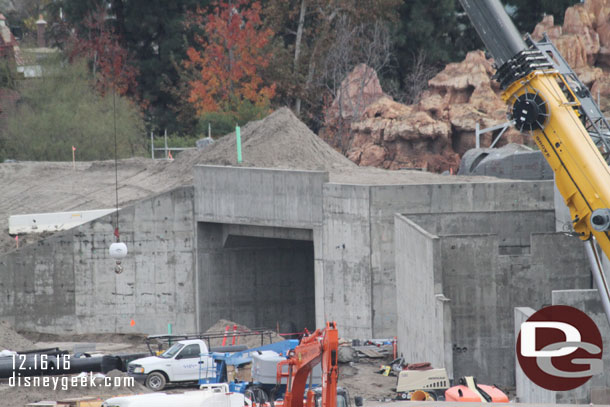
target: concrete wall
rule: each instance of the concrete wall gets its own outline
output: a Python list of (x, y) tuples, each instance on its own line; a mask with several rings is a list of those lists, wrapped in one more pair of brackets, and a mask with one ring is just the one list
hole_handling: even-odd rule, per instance
[(322, 185), (329, 180), (327, 172), (311, 171), (300, 171), (219, 166), (201, 166), (194, 166), (195, 205), (196, 221), (236, 224), (249, 224), (267, 226), (310, 228), (315, 224), (322, 224)]
[[(323, 256), (324, 238), (322, 234), (323, 212), (323, 186), (328, 180), (328, 173), (319, 171), (268, 169), (220, 166), (195, 166), (194, 171), (195, 203), (195, 217), (198, 222), (217, 223), (232, 225), (247, 225), (305, 229), (310, 230), (313, 236), (314, 258), (314, 297), (316, 326), (323, 326), (325, 322)], [(198, 280), (205, 279), (205, 274), (199, 273)]]
[(455, 183), (426, 185), (351, 185), (328, 183), (328, 175), (324, 172), (277, 170), (236, 167), (196, 166), (195, 171), (195, 211), (198, 222), (308, 229), (312, 231), (314, 246), (314, 275), (316, 324), (321, 327), (326, 319), (336, 319), (339, 323), (343, 336), (355, 338), (388, 337), (396, 335), (396, 286), (394, 252), (394, 213), (414, 213), (529, 210), (550, 210), (553, 206), (552, 182)]
[(398, 311), (397, 318), (397, 331), (400, 352), (410, 363), (428, 361), (435, 367), (445, 367), (451, 380), (453, 376), (453, 363), (451, 331), (451, 308), (449, 302), (443, 294), (440, 239), (426, 231), (412, 221), (400, 215), (395, 216), (395, 245), (403, 250), (396, 250), (396, 287), (401, 287), (396, 294)]
[[(592, 284), (580, 242), (575, 238), (555, 233), (533, 233), (542, 230), (554, 230), (554, 212), (549, 211), (514, 211), (487, 213), (480, 212), (419, 215), (407, 215), (408, 219), (434, 237), (438, 238), (438, 247), (434, 256), (434, 271), (442, 276), (435, 276), (435, 281), (442, 281), (442, 287), (436, 289), (435, 294), (442, 293), (450, 300), (454, 375), (458, 377), (466, 375), (475, 375), (498, 385), (514, 385), (515, 376), (514, 365), (513, 308), (525, 304), (537, 309), (551, 303), (550, 290), (564, 288), (588, 288)], [(411, 251), (408, 247), (400, 245), (409, 264), (426, 264), (430, 255), (424, 250)], [(397, 280), (397, 292), (407, 292), (411, 287), (407, 282), (420, 280), (419, 272), (426, 272), (416, 267), (407, 268), (404, 283)], [(404, 352), (417, 341), (415, 334), (407, 331), (407, 338), (399, 338), (399, 350)], [(430, 239), (411, 231), (413, 238), (409, 244), (419, 247)], [(415, 297), (413, 302), (426, 304), (424, 296), (431, 295), (417, 290), (410, 290)], [(433, 345), (426, 351), (430, 360), (438, 352)], [(405, 265), (397, 265), (397, 271)], [(409, 311), (403, 307), (398, 307), (405, 312)]]
[(248, 227), (200, 222), (198, 226), (198, 295), (200, 330), (205, 331), (220, 319), (227, 319), (251, 327), (279, 327), (282, 332), (299, 332), (306, 327), (311, 330), (315, 328), (314, 277), (314, 258), (311, 231), (249, 226)]
[(374, 310), (372, 302), (371, 244), (370, 205), (370, 189), (365, 186), (326, 184), (324, 188), (324, 212), (322, 261), (316, 264), (321, 270), (323, 277), (323, 313), (328, 319), (337, 321), (341, 335), (348, 338), (370, 338), (374, 336), (373, 326)]
[[(153, 333), (166, 332), (168, 322), (174, 324), (174, 331), (194, 331), (195, 325), (194, 261), (193, 187), (184, 187), (139, 202), (120, 211), (120, 224), (121, 240), (128, 245), (129, 255), (123, 260), (124, 272), (119, 275), (114, 273), (114, 260), (108, 256), (108, 248), (114, 240), (114, 215), (109, 215), (65, 232), (60, 233), (0, 257), (0, 317), (12, 321), (17, 329), (56, 333), (134, 332)], [(130, 326), (131, 318), (136, 321), (135, 327)]]
[(397, 306), (396, 300), (394, 224), (395, 213), (424, 214), (463, 212), (546, 211), (553, 209), (553, 183), (549, 181), (516, 181), (493, 183), (461, 183), (406, 185), (378, 185), (366, 186), (370, 191), (370, 241), (371, 253), (370, 270), (372, 282), (371, 297), (373, 320), (370, 334), (375, 337), (395, 336), (397, 320), (396, 312)]
[[(523, 403), (556, 403), (555, 393), (540, 387), (531, 381), (524, 373), (520, 366), (516, 357), (515, 358), (516, 386), (517, 401)], [(528, 318), (535, 313), (535, 310), (529, 307), (516, 307), (514, 311), (514, 340), (516, 345), (516, 343), (522, 323), (527, 321)]]

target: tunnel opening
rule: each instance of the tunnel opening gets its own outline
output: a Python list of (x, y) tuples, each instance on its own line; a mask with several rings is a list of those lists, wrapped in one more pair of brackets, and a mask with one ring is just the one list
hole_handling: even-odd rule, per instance
[(267, 328), (278, 329), (282, 333), (298, 333), (305, 328), (315, 330), (314, 254), (312, 230), (199, 222), (198, 229), (197, 247), (199, 327), (203, 332), (222, 318), (253, 328)]

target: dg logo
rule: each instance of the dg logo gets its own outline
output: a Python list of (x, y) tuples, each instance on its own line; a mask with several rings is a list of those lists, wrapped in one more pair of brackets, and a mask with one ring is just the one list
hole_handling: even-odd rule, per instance
[(603, 363), (602, 359), (603, 345), (602, 338), (599, 330), (591, 318), (581, 311), (575, 308), (567, 306), (549, 306), (538, 311), (522, 324), (517, 341), (516, 350), (519, 363), (523, 371), (532, 382), (548, 390), (557, 391), (567, 391), (585, 384), (592, 376), (603, 372)]

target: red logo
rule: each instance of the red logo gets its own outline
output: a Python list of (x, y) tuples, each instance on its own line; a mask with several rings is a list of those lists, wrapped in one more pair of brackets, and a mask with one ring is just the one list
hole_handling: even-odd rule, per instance
[(578, 387), (584, 384), (594, 375), (603, 372), (603, 364), (602, 360), (603, 344), (600, 332), (593, 320), (580, 310), (567, 306), (550, 306), (538, 311), (522, 324), (517, 341), (516, 352), (520, 366), (529, 379), (539, 386), (552, 391), (567, 391)]

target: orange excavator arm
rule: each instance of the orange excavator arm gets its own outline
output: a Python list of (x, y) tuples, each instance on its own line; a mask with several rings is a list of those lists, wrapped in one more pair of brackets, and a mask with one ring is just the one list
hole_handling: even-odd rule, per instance
[[(337, 390), (338, 368), (337, 364), (338, 344), (338, 333), (335, 322), (327, 322), (325, 329), (316, 331), (309, 336), (302, 339), (300, 344), (289, 354), (289, 358), (277, 364), (277, 384), (281, 384), (283, 378), (287, 378), (283, 407), (303, 407), (303, 401), (308, 378), (312, 377), (312, 369), (318, 362), (322, 364), (322, 407), (336, 407), (337, 401)], [(314, 407), (314, 395), (310, 384), (307, 396), (307, 407)], [(284, 366), (288, 366), (288, 371), (284, 372)]]

